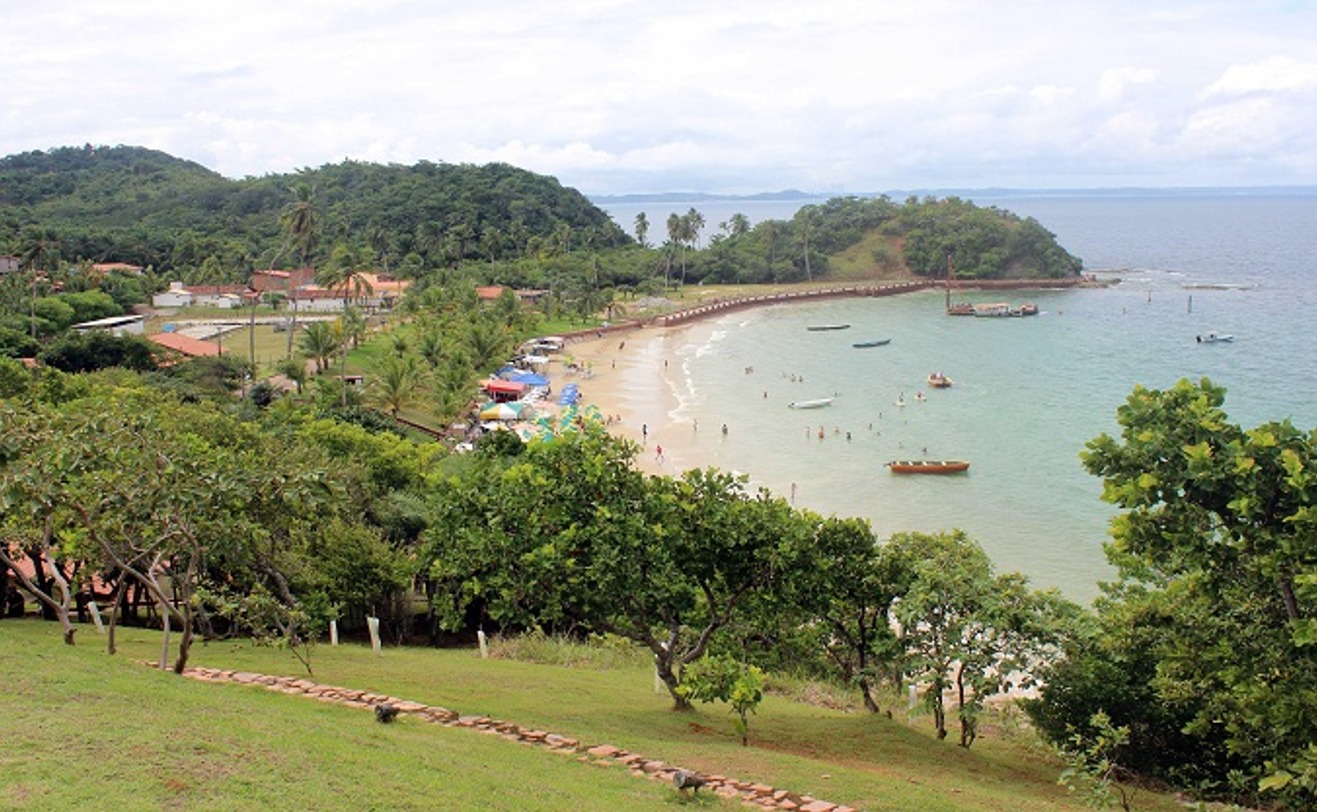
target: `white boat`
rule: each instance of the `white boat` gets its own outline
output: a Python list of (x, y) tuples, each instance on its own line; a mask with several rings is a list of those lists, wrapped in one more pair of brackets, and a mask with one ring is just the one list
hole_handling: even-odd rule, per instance
[(822, 398), (807, 400), (793, 401), (788, 404), (788, 408), (799, 409), (806, 409), (819, 408), (828, 406), (833, 402), (834, 398)]
[(1197, 343), (1219, 343), (1232, 342), (1234, 338), (1233, 334), (1219, 334), (1213, 331), (1196, 337)]

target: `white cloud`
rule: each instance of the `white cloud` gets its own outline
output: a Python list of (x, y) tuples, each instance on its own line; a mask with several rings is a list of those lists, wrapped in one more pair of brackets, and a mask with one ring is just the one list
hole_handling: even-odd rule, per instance
[[(1011, 0), (989, 6), (968, 0), (876, 4), (867, 0), (727, 0), (714, 6), (700, 0), (569, 0), (551, 4), (530, 0), (377, 0), (178, 2), (167, 0), (45, 0), (5, 10), (6, 34), (23, 45), (23, 58), (0, 61), (0, 154), (82, 143), (139, 143), (201, 162), (229, 176), (278, 172), (349, 158), (386, 161), (508, 161), (591, 192), (660, 191), (669, 188), (752, 191), (793, 186), (870, 191), (938, 185), (1083, 185), (1115, 176), (1146, 185), (1212, 184), (1235, 156), (1247, 156), (1247, 181), (1317, 183), (1317, 105), (1301, 103), (1317, 83), (1317, 64), (1275, 55), (1309, 52), (1317, 36), (1317, 7), (1204, 6), (1197, 0), (1169, 0), (1150, 10), (1144, 0), (1070, 6)], [(1272, 104), (1229, 103), (1275, 93)]]
[(1203, 96), (1231, 95), (1255, 92), (1280, 92), (1308, 90), (1317, 88), (1317, 62), (1303, 62), (1287, 57), (1271, 57), (1262, 61), (1244, 65), (1234, 65), (1228, 68), (1217, 81), (1206, 88)]
[(1121, 100), (1130, 86), (1143, 85), (1153, 82), (1158, 78), (1159, 71), (1151, 69), (1126, 66), (1109, 68), (1103, 71), (1098, 81), (1098, 97), (1104, 101), (1111, 102)]

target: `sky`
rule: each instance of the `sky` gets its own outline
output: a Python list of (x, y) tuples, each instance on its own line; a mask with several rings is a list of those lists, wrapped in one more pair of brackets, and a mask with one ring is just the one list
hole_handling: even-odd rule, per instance
[(7, 54), (0, 62), (0, 155), (84, 144), (145, 146), (199, 163), (231, 178), (289, 172), (348, 159), (384, 163), (506, 163), (544, 174), (590, 195), (671, 192), (748, 193), (794, 189), (820, 194), (935, 189), (1317, 185), (1317, 0), (750, 0), (281, 0), (0, 0)]

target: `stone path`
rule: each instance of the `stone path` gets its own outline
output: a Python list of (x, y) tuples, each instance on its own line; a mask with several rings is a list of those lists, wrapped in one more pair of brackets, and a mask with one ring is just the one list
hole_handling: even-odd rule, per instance
[[(370, 709), (383, 704), (392, 705), (399, 713), (425, 722), (469, 729), (529, 745), (573, 755), (581, 762), (624, 766), (636, 777), (669, 783), (682, 768), (607, 744), (588, 745), (573, 738), (481, 716), (463, 716), (453, 710), (366, 691), (319, 684), (306, 679), (210, 668), (187, 668), (182, 676), (202, 681), (232, 683), (264, 687), (269, 690), (355, 708)], [(725, 776), (684, 770), (703, 779), (705, 789), (725, 798), (741, 799), (744, 805), (767, 810), (795, 810), (799, 812), (856, 812), (851, 808), (760, 783), (747, 782)]]

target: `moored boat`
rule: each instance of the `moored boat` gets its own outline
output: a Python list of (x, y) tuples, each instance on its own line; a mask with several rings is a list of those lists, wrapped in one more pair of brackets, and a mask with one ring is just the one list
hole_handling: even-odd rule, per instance
[(927, 381), (930, 386), (936, 388), (948, 388), (952, 386), (953, 382), (949, 377), (940, 372), (933, 372), (928, 375)]
[(806, 329), (810, 331), (820, 331), (841, 330), (850, 328), (851, 324), (827, 324), (825, 325), (816, 325), (808, 326)]
[(1200, 335), (1196, 337), (1196, 343), (1221, 343), (1232, 342), (1235, 337), (1231, 334), (1219, 334), (1213, 331), (1206, 334)]
[(969, 468), (970, 462), (961, 460), (896, 460), (884, 464), (895, 474), (944, 474), (964, 472)]
[(807, 400), (793, 401), (788, 404), (788, 408), (799, 409), (806, 409), (819, 408), (828, 406), (833, 402), (834, 398), (822, 398)]
[(860, 342), (852, 343), (853, 348), (866, 348), (882, 346), (889, 344), (892, 339), (889, 338)]

